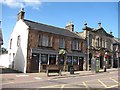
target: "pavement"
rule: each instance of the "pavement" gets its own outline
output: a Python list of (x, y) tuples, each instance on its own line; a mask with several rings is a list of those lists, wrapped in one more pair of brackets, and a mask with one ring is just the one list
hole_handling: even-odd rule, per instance
[(70, 72), (62, 72), (62, 76), (59, 76), (58, 73), (50, 73), (48, 77), (47, 74), (43, 72), (39, 73), (21, 73), (14, 70), (8, 69), (10, 68), (1, 67), (0, 68), (2, 68), (2, 72), (4, 73), (0, 73), (1, 80), (0, 81), (2, 81), (2, 84), (6, 84), (14, 82), (18, 83), (27, 82), (33, 82), (37, 80), (43, 80), (41, 79), (45, 80), (46, 78), (46, 80), (51, 79), (56, 79), (61, 78), (72, 77), (81, 76), (85, 76), (97, 74), (104, 73), (109, 73), (113, 71), (117, 71), (119, 69), (117, 68), (107, 69), (107, 72), (103, 72), (105, 71), (102, 69), (98, 72), (100, 73), (97, 73), (89, 71), (75, 71), (74, 74), (70, 74)]

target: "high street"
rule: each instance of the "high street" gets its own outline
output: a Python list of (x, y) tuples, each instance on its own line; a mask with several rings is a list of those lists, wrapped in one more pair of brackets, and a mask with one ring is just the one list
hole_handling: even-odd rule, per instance
[[(57, 73), (54, 77), (54, 75), (52, 75), (49, 77), (46, 76), (46, 74), (41, 75), (39, 74), (20, 74), (22, 73), (18, 74), (19, 73), (15, 74), (9, 74), (10, 78), (5, 80), (5, 76), (8, 76), (4, 74), (2, 78), (2, 82), (3, 81), (1, 85), (3, 89), (4, 90), (5, 90), (4, 88), (34, 88), (57, 88), (61, 90), (65, 88), (76, 88), (82, 90), (84, 88), (86, 90), (91, 90), (91, 88), (98, 88), (99, 90), (103, 89), (102, 90), (110, 89), (111, 88), (115, 88), (112, 90), (119, 90), (118, 87), (118, 71), (116, 70), (111, 71), (113, 70), (105, 72), (100, 71), (102, 72), (99, 73), (94, 73), (87, 71), (85, 72), (84, 70), (82, 73), (82, 71), (78, 73), (73, 74), (75, 75), (70, 75), (68, 72), (67, 75), (57, 76)], [(85, 74), (80, 74), (83, 73)], [(16, 82), (15, 80), (16, 78)]]

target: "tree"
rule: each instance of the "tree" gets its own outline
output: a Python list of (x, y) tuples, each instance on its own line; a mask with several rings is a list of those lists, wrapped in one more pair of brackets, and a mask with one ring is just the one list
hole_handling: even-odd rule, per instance
[(1, 50), (2, 50), (2, 54), (7, 54), (8, 52), (6, 48), (2, 47)]

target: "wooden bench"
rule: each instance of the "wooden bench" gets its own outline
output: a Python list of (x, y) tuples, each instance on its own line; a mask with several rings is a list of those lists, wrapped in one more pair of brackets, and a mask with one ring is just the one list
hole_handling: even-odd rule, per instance
[(49, 76), (49, 73), (59, 73), (57, 74), (61, 75), (61, 70), (58, 65), (48, 65), (46, 69), (47, 76)]

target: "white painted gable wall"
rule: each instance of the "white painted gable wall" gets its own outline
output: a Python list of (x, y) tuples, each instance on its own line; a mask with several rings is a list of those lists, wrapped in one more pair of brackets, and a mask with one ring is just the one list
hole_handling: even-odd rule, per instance
[[(28, 36), (28, 27), (21, 19), (18, 21), (17, 22), (12, 33), (10, 37), (11, 40), (12, 38), (12, 47), (10, 50), (10, 39), (9, 42), (9, 52), (8, 50), (9, 57), (10, 67), (11, 67), (13, 60), (14, 62), (14, 69), (17, 70), (21, 71), (25, 73), (26, 73), (26, 67), (27, 63), (26, 65), (27, 61), (27, 50)], [(21, 39), (19, 48), (17, 45), (17, 39), (20, 34), (20, 39)], [(13, 53), (15, 53), (14, 59), (13, 57)], [(11, 56), (10, 54), (11, 52)]]

